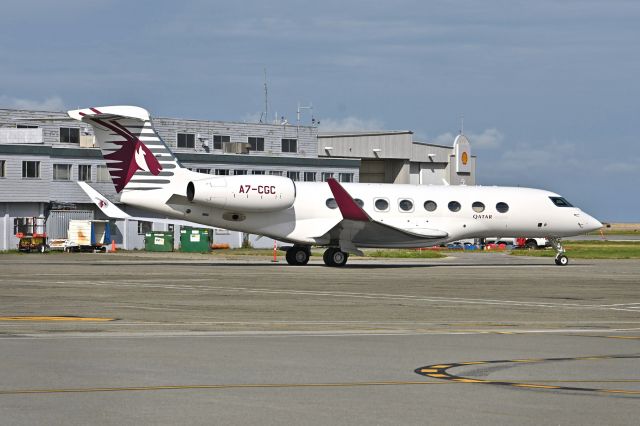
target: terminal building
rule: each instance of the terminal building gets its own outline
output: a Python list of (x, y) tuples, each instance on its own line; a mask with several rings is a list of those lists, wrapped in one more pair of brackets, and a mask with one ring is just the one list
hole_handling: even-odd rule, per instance
[[(424, 184), (475, 184), (475, 157), (470, 154), (469, 143), (463, 135), (458, 136), (451, 147), (414, 142), (411, 131), (346, 133), (318, 133), (317, 126), (196, 120), (158, 117), (152, 119), (155, 129), (185, 168), (214, 175), (268, 174), (286, 176), (295, 181), (325, 181), (332, 176), (342, 182), (374, 182)], [(84, 180), (117, 205), (119, 201), (100, 151), (95, 145), (91, 127), (68, 119), (65, 112), (0, 109), (0, 250), (15, 249), (18, 241), (13, 230), (14, 217), (46, 217), (49, 238), (66, 238), (67, 227), (70, 219), (106, 219), (76, 183)], [(139, 249), (144, 247), (144, 234), (152, 230), (171, 230), (171, 225), (129, 220), (118, 220), (112, 222), (112, 237), (121, 249)], [(246, 240), (241, 234), (220, 229), (215, 231), (214, 240), (236, 247)], [(132, 216), (154, 217), (149, 213), (119, 205)], [(252, 237), (248, 240), (255, 245), (271, 245), (273, 241)]]

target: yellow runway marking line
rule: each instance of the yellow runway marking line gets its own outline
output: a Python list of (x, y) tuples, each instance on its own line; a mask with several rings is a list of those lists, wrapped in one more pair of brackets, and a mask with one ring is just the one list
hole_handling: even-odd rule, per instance
[(640, 339), (640, 336), (604, 336), (608, 338), (623, 339)]
[(42, 322), (51, 321), (86, 322), (103, 322), (114, 321), (114, 318), (86, 317), (60, 316), (0, 316), (0, 321), (31, 321), (35, 322), (42, 321)]
[(451, 384), (451, 382), (402, 381), (372, 381), (370, 382), (325, 383), (304, 383), (296, 384), (292, 383), (270, 384), (223, 384), (201, 385), (178, 385), (156, 386), (109, 387), (83, 388), (37, 389), (0, 390), (0, 395), (41, 394), (72, 393), (116, 392), (135, 391), (183, 390), (224, 389), (244, 389), (277, 388), (320, 388), (343, 387), (387, 386), (420, 385), (442, 385)]
[(442, 374), (432, 373), (427, 375), (430, 377), (439, 378), (446, 378), (450, 377), (450, 376), (446, 374)]
[(440, 364), (436, 365), (433, 365), (429, 366), (430, 368), (439, 369), (445, 369), (450, 367), (454, 364)]
[(476, 365), (485, 364), (488, 362), (480, 361), (477, 361), (473, 362), (463, 362), (459, 364), (461, 365)]
[(556, 386), (546, 385), (526, 384), (515, 383), (511, 386), (526, 388), (532, 388), (551, 389), (559, 389), (562, 387)]
[(435, 373), (439, 371), (438, 369), (421, 369), (420, 371), (423, 373)]

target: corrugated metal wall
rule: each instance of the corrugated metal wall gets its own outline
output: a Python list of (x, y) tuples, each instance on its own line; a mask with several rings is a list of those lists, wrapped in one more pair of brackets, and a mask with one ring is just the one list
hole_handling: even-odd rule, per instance
[(47, 222), (47, 233), (50, 238), (54, 239), (63, 238), (67, 238), (68, 225), (70, 220), (94, 220), (94, 212), (91, 210), (51, 210)]

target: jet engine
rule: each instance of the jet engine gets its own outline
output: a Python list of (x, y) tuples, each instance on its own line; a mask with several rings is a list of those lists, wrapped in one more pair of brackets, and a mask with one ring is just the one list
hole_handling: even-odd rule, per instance
[(296, 188), (294, 183), (291, 179), (279, 176), (263, 175), (243, 175), (239, 176), (224, 176), (189, 182), (187, 186), (187, 197), (190, 202), (207, 205), (214, 208), (244, 212), (267, 212), (287, 209), (293, 205), (296, 197)]

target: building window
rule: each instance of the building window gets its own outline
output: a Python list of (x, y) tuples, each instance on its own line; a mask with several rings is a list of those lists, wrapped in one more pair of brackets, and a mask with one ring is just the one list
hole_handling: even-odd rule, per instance
[(339, 173), (339, 178), (340, 182), (344, 182), (346, 183), (353, 182), (353, 173)]
[(273, 171), (269, 171), (269, 175), (278, 176), (282, 176), (283, 174), (283, 172), (281, 171), (275, 171), (271, 170)]
[(215, 169), (215, 175), (228, 175), (230, 174), (230, 170), (228, 169)]
[(71, 178), (71, 164), (53, 164), (53, 180), (58, 181), (69, 181)]
[(424, 209), (430, 212), (432, 212), (436, 210), (437, 208), (437, 203), (431, 200), (429, 200), (424, 203)]
[(142, 221), (138, 221), (137, 226), (137, 231), (138, 235), (143, 235), (152, 231), (152, 223), (150, 222)]
[(60, 127), (60, 142), (66, 143), (70, 143), (79, 144), (80, 132), (80, 128), (72, 128)]
[(264, 138), (258, 137), (248, 137), (248, 142), (250, 147), (250, 151), (264, 151)]
[(508, 212), (509, 208), (509, 207), (506, 203), (502, 202), (500, 202), (496, 204), (496, 210), (501, 213), (505, 213)]
[(316, 178), (316, 172), (304, 172), (304, 181), (307, 182), (315, 182)]
[(450, 211), (455, 212), (456, 212), (460, 211), (461, 207), (461, 205), (459, 202), (455, 201), (452, 201), (448, 203), (448, 207)]
[(195, 134), (191, 133), (178, 133), (177, 136), (177, 147), (180, 148), (185, 148), (194, 149), (195, 147)]
[(109, 182), (111, 181), (110, 176), (108, 169), (106, 165), (98, 165), (96, 171), (96, 181), (102, 183)]
[(16, 124), (16, 128), (21, 129), (31, 129), (38, 128), (38, 126), (36, 125), (20, 124)]
[(252, 170), (251, 174), (254, 175), (265, 175), (265, 171), (263, 170)]
[(299, 181), (300, 179), (300, 172), (294, 171), (287, 171), (287, 177), (294, 181)]
[(214, 135), (213, 138), (213, 148), (216, 149), (221, 149), (223, 148), (223, 144), (228, 143), (230, 143), (230, 136)]
[(0, 178), (2, 178), (6, 177), (6, 160), (0, 160)]
[(78, 168), (78, 181), (91, 181), (91, 165), (79, 165)]
[(22, 179), (40, 178), (40, 161), (22, 161)]
[(211, 169), (207, 168), (197, 168), (196, 171), (197, 173), (210, 174)]
[(329, 172), (322, 172), (321, 177), (322, 177), (322, 181), (325, 182), (329, 180), (327, 179), (333, 178), (333, 173)]
[(247, 170), (237, 169), (235, 170), (234, 171), (234, 175), (247, 175), (248, 173), (248, 171)]
[(296, 153), (297, 151), (297, 139), (282, 139), (282, 152)]

